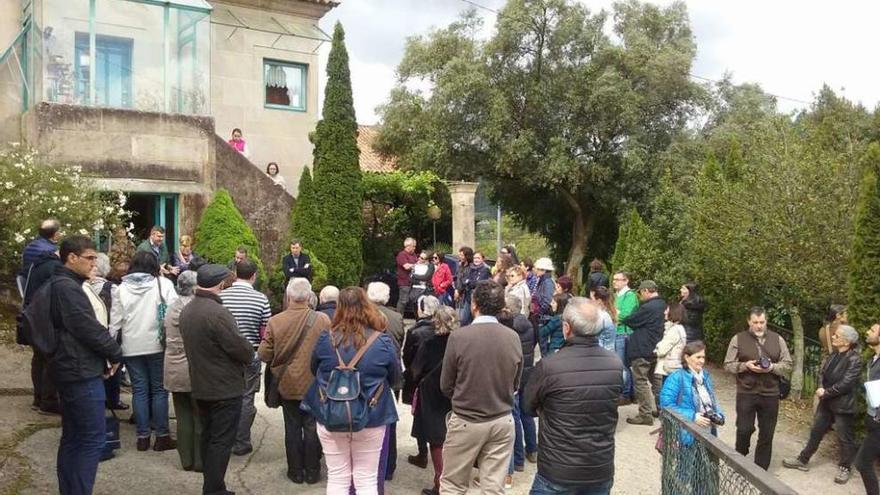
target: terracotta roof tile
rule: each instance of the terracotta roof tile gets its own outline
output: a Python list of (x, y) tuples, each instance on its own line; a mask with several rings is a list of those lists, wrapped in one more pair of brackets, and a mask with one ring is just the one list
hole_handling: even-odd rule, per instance
[(373, 149), (372, 145), (378, 135), (379, 127), (375, 126), (360, 125), (358, 128), (358, 137), (357, 141), (360, 151), (359, 164), (362, 171), (369, 172), (391, 172), (396, 169), (395, 160), (383, 158), (378, 152)]

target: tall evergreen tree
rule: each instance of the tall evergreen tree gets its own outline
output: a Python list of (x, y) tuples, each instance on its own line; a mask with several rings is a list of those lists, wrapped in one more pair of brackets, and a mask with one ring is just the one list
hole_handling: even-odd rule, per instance
[(864, 170), (856, 216), (855, 237), (853, 243), (851, 267), (848, 279), (848, 310), (850, 322), (861, 330), (880, 320), (880, 179), (880, 145), (873, 143), (868, 149), (864, 163)]
[(314, 154), (314, 168), (313, 187), (316, 216), (312, 219), (316, 226), (313, 250), (328, 266), (330, 283), (339, 286), (358, 285), (363, 265), (361, 238), (363, 232), (362, 227), (363, 188), (357, 143), (357, 125), (353, 103), (348, 56), (344, 41), (344, 31), (341, 24), (336, 22), (327, 68), (327, 81), (322, 118), (313, 134)]
[(659, 254), (654, 241), (654, 235), (652, 231), (635, 208), (631, 208), (620, 227), (617, 241), (611, 263), (614, 271), (622, 270), (629, 274), (631, 282), (636, 282), (654, 277), (654, 269), (656, 260)]
[(291, 220), (291, 235), (289, 240), (296, 239), (300, 240), (306, 248), (312, 248), (317, 237), (316, 221), (318, 214), (316, 207), (313, 185), (312, 175), (309, 168), (305, 167), (300, 178), (296, 203), (292, 211)]

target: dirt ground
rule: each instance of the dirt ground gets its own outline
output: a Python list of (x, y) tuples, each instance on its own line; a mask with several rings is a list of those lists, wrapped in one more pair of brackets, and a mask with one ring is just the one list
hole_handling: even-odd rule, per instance
[[(41, 494), (58, 492), (55, 477), (55, 456), (60, 434), (60, 423), (57, 418), (38, 415), (30, 410), (29, 349), (4, 344), (0, 349), (0, 452), (0, 494)], [(136, 495), (161, 493), (200, 494), (201, 478), (199, 474), (181, 471), (176, 452), (137, 452), (134, 447), (135, 432), (132, 425), (124, 423), (121, 429), (123, 447), (114, 459), (100, 464), (95, 493)], [(281, 411), (266, 408), (258, 396), (258, 415), (253, 428), (255, 451), (246, 457), (233, 457), (226, 477), (230, 488), (240, 494), (265, 494), (292, 491), (315, 495), (324, 493), (324, 485), (294, 485), (286, 479)], [(773, 461), (770, 471), (799, 492), (847, 494), (864, 493), (858, 474), (845, 486), (835, 485), (832, 480), (835, 474), (836, 440), (830, 434), (811, 464), (812, 470), (808, 473), (783, 469), (780, 459), (797, 454), (806, 439), (811, 411), (788, 407), (781, 416), (774, 446)], [(616, 439), (616, 473), (613, 494), (660, 494), (660, 457), (653, 448), (656, 438), (647, 433), (655, 428), (628, 425), (624, 418), (636, 413), (636, 406), (621, 407)], [(408, 435), (412, 421), (408, 406), (400, 405), (398, 430), (399, 466), (393, 481), (386, 484), (387, 494), (417, 494), (431, 483), (431, 469), (420, 469), (405, 463), (405, 456), (416, 451), (415, 441)], [(734, 444), (734, 384), (733, 379), (715, 368), (712, 373), (719, 391), (720, 400), (731, 421), (720, 430), (721, 439), (729, 445)], [(527, 463), (525, 473), (516, 473), (511, 494), (528, 494), (536, 465)], [(130, 402), (130, 396), (126, 395), (123, 400)]]

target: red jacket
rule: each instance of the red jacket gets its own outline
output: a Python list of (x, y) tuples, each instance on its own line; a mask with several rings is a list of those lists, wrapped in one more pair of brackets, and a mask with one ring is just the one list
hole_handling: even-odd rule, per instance
[(445, 263), (440, 262), (439, 265), (435, 265), (435, 270), (432, 279), (432, 284), (435, 294), (444, 294), (453, 283), (453, 278), (449, 266)]

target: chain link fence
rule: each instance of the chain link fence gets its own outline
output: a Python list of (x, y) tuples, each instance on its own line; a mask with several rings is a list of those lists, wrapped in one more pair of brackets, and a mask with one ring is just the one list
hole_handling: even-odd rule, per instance
[(661, 439), (657, 445), (663, 458), (661, 478), (662, 494), (667, 495), (793, 495), (797, 492), (741, 455), (705, 430), (685, 419), (675, 411), (663, 410), (661, 414)]

